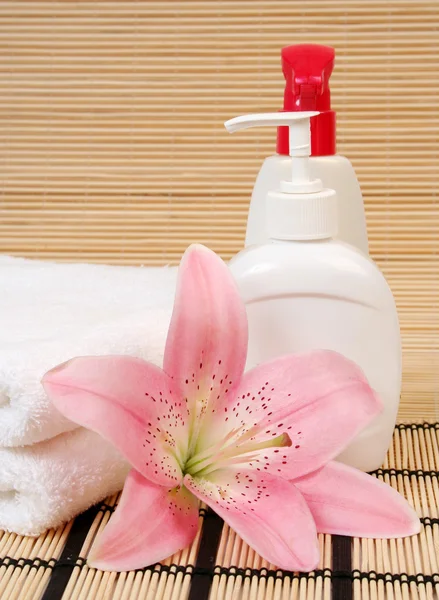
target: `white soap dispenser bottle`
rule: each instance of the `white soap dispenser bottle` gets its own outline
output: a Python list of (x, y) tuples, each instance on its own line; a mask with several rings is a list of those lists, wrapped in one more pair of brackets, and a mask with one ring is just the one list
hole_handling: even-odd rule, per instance
[[(312, 175), (322, 181), (324, 186), (336, 190), (339, 206), (337, 239), (350, 244), (368, 255), (368, 241), (364, 205), (361, 190), (352, 164), (346, 157), (336, 153), (336, 114), (331, 108), (329, 81), (334, 65), (335, 52), (332, 47), (313, 44), (300, 44), (283, 48), (281, 52), (282, 68), (286, 83), (285, 87), (283, 107), (283, 111), (319, 111), (311, 121), (311, 152), (310, 167)], [(288, 127), (279, 126), (277, 138), (277, 153), (265, 159), (257, 177), (252, 194), (247, 224), (245, 246), (263, 243), (268, 240), (268, 232), (265, 207), (267, 192), (278, 188), (281, 181), (286, 179), (291, 169), (291, 163), (288, 150)]]
[(247, 368), (281, 355), (315, 349), (328, 349), (336, 351), (357, 363), (361, 367), (373, 389), (379, 394), (384, 406), (383, 411), (366, 430), (362, 431), (338, 459), (365, 471), (374, 470), (382, 464), (391, 441), (398, 409), (401, 385), (401, 350), (400, 331), (394, 298), (384, 276), (370, 259), (353, 247), (333, 239), (337, 230), (337, 198), (334, 190), (323, 188), (321, 181), (312, 179), (310, 175), (310, 119), (316, 112), (293, 112), (243, 116), (227, 121), (226, 128), (231, 132), (250, 127), (265, 125), (289, 125), (291, 179), (281, 182), (279, 191), (268, 192), (266, 204), (269, 242), (242, 250), (229, 264), (246, 306), (249, 325), (249, 348)]

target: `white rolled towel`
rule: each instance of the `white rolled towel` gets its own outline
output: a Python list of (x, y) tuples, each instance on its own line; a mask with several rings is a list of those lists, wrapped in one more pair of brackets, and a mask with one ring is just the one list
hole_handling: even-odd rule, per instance
[(0, 446), (9, 447), (33, 444), (73, 429), (75, 425), (60, 415), (47, 399), (40, 381), (46, 371), (71, 358), (79, 355), (124, 354), (136, 356), (161, 366), (174, 296), (177, 268), (133, 267), (118, 267), (84, 264), (60, 264), (5, 257), (0, 258)]
[(38, 535), (47, 529), (59, 526), (97, 502), (121, 489), (130, 467), (113, 447), (97, 434), (82, 428), (78, 428), (74, 431), (65, 433), (44, 442), (23, 448), (0, 449), (0, 529), (24, 535)]

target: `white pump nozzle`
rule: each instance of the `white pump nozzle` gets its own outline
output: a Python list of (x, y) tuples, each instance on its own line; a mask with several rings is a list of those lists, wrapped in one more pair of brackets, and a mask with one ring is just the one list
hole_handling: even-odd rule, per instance
[(319, 111), (307, 111), (305, 112), (283, 112), (260, 114), (252, 114), (239, 116), (225, 122), (225, 127), (229, 133), (233, 133), (242, 129), (246, 129), (259, 126), (289, 126), (290, 156), (310, 156), (310, 118), (318, 115)]
[(311, 151), (310, 118), (318, 115), (319, 111), (307, 111), (303, 112), (286, 112), (254, 114), (239, 116), (226, 122), (224, 127), (231, 133), (244, 129), (260, 126), (289, 126), (289, 154), (292, 159), (291, 180), (281, 182), (281, 191), (289, 193), (310, 193), (322, 190), (322, 184), (320, 180), (311, 180), (309, 168), (309, 158)]
[(269, 229), (272, 238), (298, 240), (330, 238), (337, 232), (336, 198), (334, 190), (324, 189), (321, 180), (311, 178), (309, 159), (311, 152), (311, 141), (310, 118), (318, 115), (319, 111), (309, 111), (305, 112), (283, 112), (260, 114), (252, 114), (236, 117), (227, 121), (224, 127), (231, 133), (244, 129), (260, 126), (289, 126), (289, 154), (291, 158), (291, 178), (280, 182), (280, 191), (270, 191), (267, 198), (269, 203), (268, 212)]

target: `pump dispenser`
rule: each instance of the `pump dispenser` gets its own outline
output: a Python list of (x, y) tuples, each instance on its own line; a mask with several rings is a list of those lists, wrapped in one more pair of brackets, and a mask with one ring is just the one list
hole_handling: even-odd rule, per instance
[(279, 125), (288, 124), (290, 167), (289, 178), (281, 181), (278, 190), (270, 190), (267, 194), (268, 209), (267, 214), (268, 233), (271, 238), (290, 240), (322, 239), (335, 236), (338, 228), (337, 221), (336, 191), (324, 188), (321, 180), (312, 177), (310, 167), (311, 140), (310, 135), (310, 119), (320, 113), (311, 111), (311, 112), (272, 113), (248, 115), (236, 118), (226, 122), (225, 127), (231, 133), (238, 130), (259, 126)]
[[(321, 180), (324, 187), (334, 189), (337, 193), (340, 210), (338, 214), (337, 237), (368, 254), (368, 244), (364, 206), (360, 188), (353, 168), (348, 159), (336, 153), (336, 114), (331, 108), (329, 81), (334, 65), (334, 49), (327, 46), (307, 44), (284, 47), (281, 53), (283, 74), (285, 78), (284, 105), (278, 116), (286, 112), (294, 112), (315, 111), (311, 121), (311, 148), (309, 166), (312, 177)], [(280, 182), (286, 179), (291, 169), (291, 161), (289, 149), (288, 127), (282, 123), (278, 126), (277, 143), (277, 154), (267, 158), (260, 169), (253, 191), (248, 219), (245, 245), (259, 244), (268, 240), (269, 236), (265, 205), (268, 191), (279, 188)]]
[[(327, 156), (336, 154), (336, 114), (331, 108), (331, 102), (329, 82), (334, 66), (335, 52), (332, 47), (308, 44), (284, 47), (281, 52), (282, 69), (286, 82), (284, 94), (283, 111), (318, 111), (317, 116), (311, 120), (311, 156)], [(288, 155), (288, 131), (286, 127), (278, 127), (277, 152), (282, 155)]]
[[(337, 213), (337, 193), (332, 189), (323, 187), (322, 181), (314, 177), (311, 167), (310, 121), (317, 114), (312, 111), (248, 115), (230, 120), (225, 125), (229, 132), (251, 127), (272, 125), (288, 128), (290, 157), (284, 179), (272, 190), (268, 190), (265, 204), (269, 241), (246, 248), (231, 261), (230, 268), (246, 306), (249, 328), (248, 368), (282, 355), (319, 349), (335, 350), (358, 364), (383, 403), (383, 411), (365, 431), (361, 432), (338, 459), (345, 463), (366, 471), (377, 469), (383, 462), (391, 440), (398, 410), (401, 385), (401, 346), (399, 325), (395, 303), (387, 282), (375, 264), (359, 250), (334, 238), (339, 220)], [(337, 428), (337, 414), (333, 425)]]

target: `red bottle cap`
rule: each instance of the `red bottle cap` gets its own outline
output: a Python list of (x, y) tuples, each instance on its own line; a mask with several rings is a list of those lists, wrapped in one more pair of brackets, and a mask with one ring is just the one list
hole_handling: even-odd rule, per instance
[[(333, 155), (336, 151), (336, 140), (335, 131), (336, 119), (335, 112), (331, 110), (330, 100), (329, 79), (333, 69), (335, 52), (332, 47), (310, 44), (304, 44), (285, 47), (281, 50), (282, 68), (286, 82), (283, 111), (311, 111), (316, 110), (321, 113), (311, 119), (311, 156)], [(278, 127), (277, 152), (285, 155), (289, 155), (288, 127)]]

